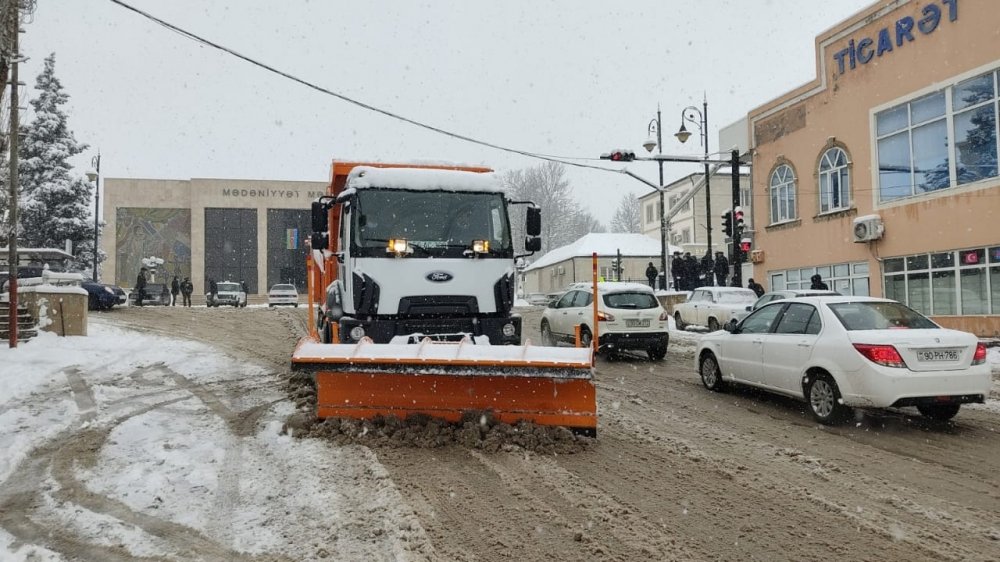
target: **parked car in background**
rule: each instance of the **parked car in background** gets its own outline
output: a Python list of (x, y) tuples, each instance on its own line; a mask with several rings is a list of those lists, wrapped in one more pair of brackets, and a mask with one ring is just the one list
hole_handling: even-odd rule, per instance
[(229, 281), (217, 282), (217, 292), (214, 298), (211, 293), (206, 294), (206, 305), (209, 307), (227, 306), (240, 307), (245, 307), (247, 303), (247, 295), (242, 289), (240, 283)]
[[(668, 342), (668, 322), (669, 316), (659, 303), (650, 287), (645, 284), (617, 282), (598, 282), (598, 323), (599, 350), (612, 354), (625, 350), (645, 350), (650, 360), (660, 361), (666, 354)], [(543, 345), (552, 346), (560, 342), (575, 343), (575, 325), (581, 325), (581, 345), (586, 346), (592, 345), (593, 330), (593, 286), (588, 284), (576, 284), (560, 298), (545, 309), (540, 325)]]
[(550, 300), (548, 296), (544, 293), (530, 293), (525, 296), (525, 300), (531, 305), (544, 306), (548, 304)]
[(984, 402), (993, 384), (985, 346), (972, 334), (944, 328), (896, 301), (867, 297), (796, 297), (766, 304), (740, 322), (726, 325), (726, 330), (702, 336), (694, 359), (704, 387), (718, 391), (730, 383), (744, 384), (805, 400), (815, 420), (827, 425), (845, 419), (853, 407), (879, 408), (915, 406), (922, 415), (939, 421), (954, 418), (963, 403)]
[(80, 286), (88, 292), (88, 310), (107, 310), (124, 303), (125, 293), (121, 288), (116, 286), (97, 282), (92, 279), (84, 278)]
[(746, 311), (747, 307), (752, 305), (757, 298), (756, 294), (750, 289), (731, 287), (704, 286), (698, 288), (693, 291), (686, 302), (677, 304), (674, 308), (674, 318), (677, 329), (684, 330), (690, 325), (704, 326), (713, 332), (718, 330), (738, 314)]
[(271, 287), (268, 293), (268, 306), (271, 307), (283, 305), (287, 305), (298, 306), (298, 294), (294, 285), (290, 284), (276, 284)]
[(746, 309), (734, 315), (734, 319), (740, 321), (755, 310), (770, 302), (791, 298), (813, 296), (840, 296), (840, 293), (832, 290), (820, 290), (801, 289), (797, 290), (782, 290), (767, 292), (762, 295), (751, 305), (746, 307)]
[[(149, 305), (168, 306), (171, 302), (171, 297), (168, 285), (160, 283), (147, 283), (145, 290), (145, 295), (143, 301), (143, 305)], [(129, 295), (129, 303), (131, 307), (137, 304), (138, 290), (133, 288)]]

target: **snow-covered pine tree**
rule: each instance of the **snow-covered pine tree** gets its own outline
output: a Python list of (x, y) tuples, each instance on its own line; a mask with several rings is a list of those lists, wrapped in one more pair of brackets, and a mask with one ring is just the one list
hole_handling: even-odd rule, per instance
[[(92, 186), (85, 178), (72, 176), (69, 159), (85, 150), (87, 146), (76, 141), (67, 124), (67, 116), (61, 107), (69, 100), (54, 72), (55, 53), (45, 58), (43, 70), (36, 79), (37, 94), (31, 101), (34, 117), (22, 130), (23, 137), (19, 148), (20, 160), (21, 246), (63, 248), (67, 239), (72, 242), (74, 255), (82, 262), (92, 255)], [(80, 255), (86, 249), (88, 256)]]

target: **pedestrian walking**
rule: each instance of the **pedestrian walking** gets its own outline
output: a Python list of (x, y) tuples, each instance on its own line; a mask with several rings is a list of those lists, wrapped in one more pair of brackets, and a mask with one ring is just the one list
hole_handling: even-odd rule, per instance
[(191, 298), (193, 291), (193, 285), (187, 276), (180, 284), (181, 293), (183, 298), (183, 305), (187, 307), (191, 307)]
[(723, 252), (717, 250), (714, 265), (714, 271), (716, 278), (716, 285), (722, 287), (726, 287), (726, 282), (729, 272), (729, 262)]
[(217, 283), (213, 278), (209, 278), (209, 285), (210, 303), (214, 305), (217, 297), (218, 288)]
[(671, 265), (671, 274), (673, 281), (673, 287), (676, 292), (682, 290), (683, 262), (681, 252), (675, 251), (672, 258)]
[(710, 286), (714, 284), (714, 280), (713, 276), (714, 270), (713, 258), (710, 250), (708, 250), (701, 260), (700, 267), (700, 276), (703, 280), (703, 286)]
[(651, 288), (655, 289), (655, 283), (658, 273), (657, 269), (652, 262), (649, 262), (645, 272)]
[(684, 264), (685, 282), (686, 290), (691, 291), (698, 287), (698, 269), (699, 267), (697, 259), (692, 256), (690, 252), (686, 252), (684, 256)]
[(755, 282), (754, 278), (749, 278), (747, 288), (751, 290), (755, 293), (758, 298), (763, 295), (765, 291), (763, 287), (759, 284)]
[(811, 278), (811, 283), (810, 290), (829, 290), (828, 286), (822, 279), (820, 274), (814, 274)]
[(171, 302), (171, 306), (175, 306), (177, 297), (180, 291), (180, 283), (178, 277), (175, 275), (172, 280), (171, 285), (171, 295), (172, 297)]
[(142, 307), (145, 296), (146, 286), (147, 282), (146, 277), (147, 268), (142, 267), (137, 277), (137, 278), (134, 290), (136, 291), (136, 297), (135, 301), (137, 306)]

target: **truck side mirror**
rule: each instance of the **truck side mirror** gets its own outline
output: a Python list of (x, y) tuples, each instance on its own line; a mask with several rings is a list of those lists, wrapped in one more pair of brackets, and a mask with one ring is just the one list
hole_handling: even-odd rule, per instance
[(320, 201), (314, 201), (311, 205), (311, 216), (312, 230), (314, 233), (325, 232), (328, 230), (328, 210), (325, 204)]
[(531, 237), (538, 237), (541, 233), (541, 211), (539, 207), (533, 206), (528, 206), (526, 214), (526, 234)]
[(328, 249), (329, 241), (329, 235), (325, 232), (313, 232), (311, 235), (311, 248), (317, 250)]
[(541, 247), (541, 241), (540, 237), (536, 236), (530, 236), (525, 238), (525, 251), (530, 252), (536, 252), (540, 251)]

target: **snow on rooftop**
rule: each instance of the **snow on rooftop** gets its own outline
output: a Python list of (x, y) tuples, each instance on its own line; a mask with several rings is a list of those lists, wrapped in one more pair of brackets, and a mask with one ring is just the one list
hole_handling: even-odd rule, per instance
[(358, 189), (379, 187), (394, 189), (459, 191), (470, 192), (504, 192), (500, 182), (495, 173), (484, 173), (456, 170), (408, 168), (380, 168), (360, 166), (353, 169), (348, 178), (346, 187)]
[[(649, 258), (659, 270), (659, 259), (661, 251), (660, 241), (645, 235), (637, 233), (590, 233), (572, 243), (550, 251), (539, 258), (524, 270), (530, 271), (577, 257), (590, 257), (595, 251), (599, 257), (615, 257), (620, 250), (622, 257), (636, 257)], [(671, 254), (675, 251), (683, 252), (682, 248), (670, 245), (666, 253)]]

